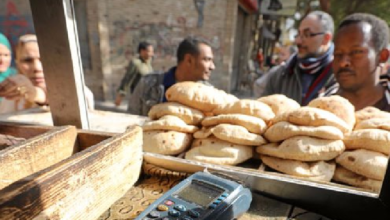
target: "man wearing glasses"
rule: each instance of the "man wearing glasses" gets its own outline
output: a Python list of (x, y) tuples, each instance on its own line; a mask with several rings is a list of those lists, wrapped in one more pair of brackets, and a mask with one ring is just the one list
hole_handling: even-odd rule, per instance
[(333, 54), (334, 47), (332, 41), (334, 29), (334, 23), (332, 17), (327, 13), (320, 11), (313, 11), (306, 16), (301, 22), (299, 28), (298, 33), (295, 40), (298, 50), (297, 54), (293, 55), (286, 64), (272, 69), (266, 76), (266, 86), (262, 96), (274, 94), (283, 94), (293, 99), (302, 105), (306, 105), (313, 99), (323, 95), (325, 90), (335, 84), (332, 68)]
[[(381, 110), (390, 112), (390, 99), (389, 84), (388, 80), (380, 81), (380, 77), (382, 65), (389, 59), (389, 50), (386, 48), (389, 41), (389, 27), (385, 21), (373, 15), (360, 13), (356, 13), (348, 16), (340, 23), (338, 30), (335, 36), (335, 47), (333, 67), (335, 77), (338, 83), (333, 88), (328, 90), (326, 95), (338, 94), (349, 100), (355, 107), (356, 111), (368, 106), (373, 106)], [(389, 78), (383, 74), (384, 78)]]

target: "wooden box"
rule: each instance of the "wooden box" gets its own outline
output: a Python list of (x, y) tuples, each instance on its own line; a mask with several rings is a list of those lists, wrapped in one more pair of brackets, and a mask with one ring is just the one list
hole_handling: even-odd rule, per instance
[(188, 160), (170, 156), (165, 156), (152, 153), (144, 153), (144, 161), (162, 168), (179, 172), (193, 172), (202, 171), (207, 168), (208, 170), (222, 172), (238, 177), (245, 182), (254, 193), (258, 193), (305, 209), (325, 216), (334, 219), (360, 219), (364, 220), (371, 219), (390, 219), (390, 169), (387, 169), (386, 175), (380, 193), (377, 194), (356, 188), (334, 183), (325, 183), (310, 181), (305, 179), (297, 178), (281, 174), (263, 172), (253, 169), (229, 166), (215, 165)]
[[(71, 126), (55, 127), (46, 132), (38, 127), (31, 135), (38, 134), (24, 143), (10, 147), (0, 152), (0, 160), (2, 179), (7, 179), (9, 184), (0, 190), (0, 219), (8, 220), (13, 219), (92, 219), (96, 219), (116, 201), (124, 195), (139, 178), (142, 161), (142, 129), (138, 127), (133, 128), (121, 134), (115, 135), (108, 133), (94, 132), (78, 130)], [(14, 179), (13, 175), (19, 176)], [(20, 171), (23, 175), (17, 174)]]

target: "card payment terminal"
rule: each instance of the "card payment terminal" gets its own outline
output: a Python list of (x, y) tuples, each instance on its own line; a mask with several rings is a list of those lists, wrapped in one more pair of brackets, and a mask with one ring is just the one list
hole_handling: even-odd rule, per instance
[(167, 192), (152, 204), (134, 220), (154, 220), (152, 219), (164, 220), (229, 220), (237, 218), (246, 212), (249, 208), (252, 198), (250, 190), (239, 183), (233, 180), (217, 174), (213, 174), (206, 172), (197, 172), (181, 182)]

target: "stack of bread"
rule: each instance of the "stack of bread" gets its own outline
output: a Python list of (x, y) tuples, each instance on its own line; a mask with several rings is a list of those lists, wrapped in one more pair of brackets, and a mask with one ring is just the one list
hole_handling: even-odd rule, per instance
[(277, 171), (294, 176), (302, 177), (313, 180), (322, 181), (330, 181), (333, 177), (336, 166), (333, 160), (342, 153), (345, 149), (343, 141), (344, 135), (352, 130), (355, 121), (354, 116), (354, 106), (347, 100), (339, 96), (317, 98), (310, 102), (308, 106), (282, 112), (276, 116), (271, 125), (263, 135), (270, 143), (257, 147), (257, 151), (260, 155), (262, 162), (266, 165)]
[(186, 153), (185, 158), (187, 159), (210, 163), (222, 165), (236, 165), (250, 159), (253, 155), (254, 147), (266, 143), (266, 140), (261, 136), (267, 128), (267, 123), (275, 117), (272, 110), (268, 105), (256, 100), (240, 100), (233, 102), (224, 104), (219, 106), (212, 111), (213, 115), (205, 118), (202, 122), (203, 128), (199, 131), (194, 133), (194, 140), (191, 149)]
[(375, 192), (379, 192), (385, 175), (388, 161), (388, 157), (390, 153), (390, 114), (386, 112), (383, 112), (373, 107), (368, 107), (355, 113), (357, 123), (353, 131), (345, 136), (344, 141), (346, 147), (346, 151), (335, 159), (338, 165), (333, 179), (338, 182), (345, 183), (350, 185), (367, 189)]
[(151, 109), (148, 114), (149, 118), (153, 121), (146, 122), (143, 126), (143, 151), (157, 153), (165, 155), (177, 155), (185, 151), (192, 144), (192, 134), (200, 129), (198, 127), (205, 116), (205, 114), (209, 114), (215, 108), (220, 105), (238, 100), (237, 98), (222, 91), (200, 83), (190, 82), (182, 82), (174, 85), (166, 91), (166, 97), (168, 102), (155, 105)]

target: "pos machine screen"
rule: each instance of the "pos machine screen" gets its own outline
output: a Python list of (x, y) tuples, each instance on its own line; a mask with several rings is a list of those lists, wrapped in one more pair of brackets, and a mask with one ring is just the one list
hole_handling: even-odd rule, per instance
[(221, 189), (205, 184), (198, 183), (197, 181), (192, 181), (189, 185), (180, 191), (177, 195), (180, 198), (188, 202), (192, 202), (203, 207), (207, 207), (210, 203), (220, 196), (224, 191), (225, 190)]

